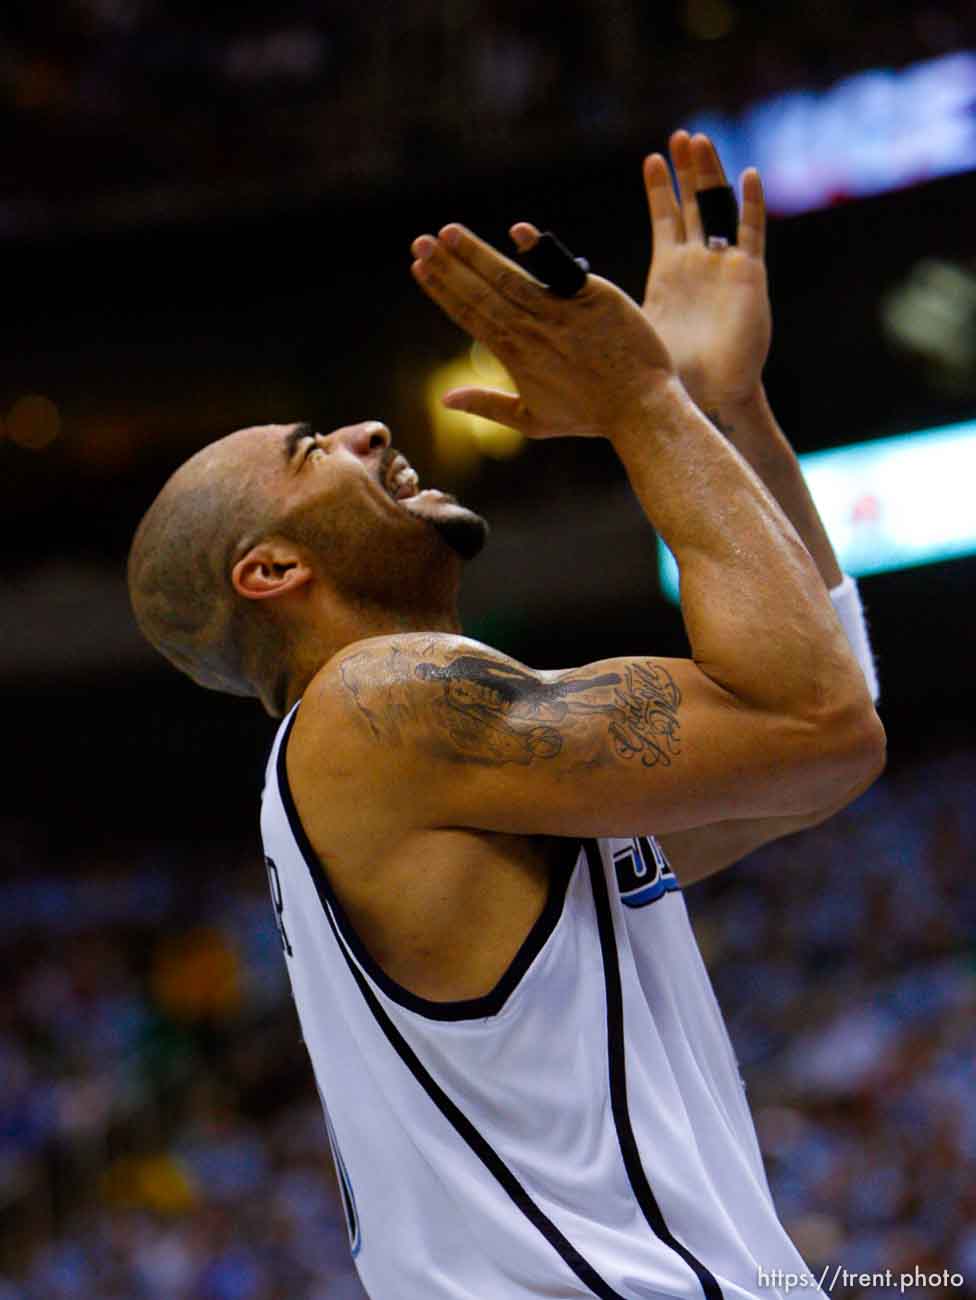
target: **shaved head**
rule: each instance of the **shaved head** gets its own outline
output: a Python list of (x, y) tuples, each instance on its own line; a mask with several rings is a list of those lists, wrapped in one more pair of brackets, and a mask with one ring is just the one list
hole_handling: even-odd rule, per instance
[(456, 597), (461, 562), (472, 557), (484, 542), (487, 526), (480, 517), (437, 488), (420, 490), (416, 473), (390, 443), (390, 431), (378, 421), (365, 421), (323, 434), (306, 424), (266, 425), (241, 430), (203, 448), (170, 477), (139, 526), (129, 555), (128, 582), (135, 618), (145, 637), (174, 665), (207, 688), (260, 699), (268, 713), (280, 717), (294, 693), (344, 643), (406, 627), (456, 628)]
[(273, 530), (277, 521), (274, 497), (261, 489), (256, 455), (258, 436), (267, 444), (267, 431), (247, 428), (203, 448), (172, 475), (141, 522), (131, 547), (128, 564), (129, 590), (136, 621), (149, 642), (181, 670), (205, 687), (244, 696), (258, 696), (248, 665), (248, 626), (255, 622), (255, 614), (238, 599), (229, 578), (233, 563), (250, 544)]

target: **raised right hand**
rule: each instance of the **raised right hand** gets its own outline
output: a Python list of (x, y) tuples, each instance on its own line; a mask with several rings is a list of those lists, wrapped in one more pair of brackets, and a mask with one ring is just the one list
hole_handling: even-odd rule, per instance
[(771, 339), (771, 314), (764, 257), (766, 216), (760, 174), (752, 167), (743, 174), (737, 245), (718, 251), (707, 248), (696, 199), (697, 192), (727, 183), (716, 147), (706, 135), (676, 131), (669, 142), (678, 186), (673, 186), (666, 162), (659, 153), (645, 159), (644, 177), (653, 231), (653, 257), (648, 273), (643, 310), (669, 351), (684, 386), (702, 410), (727, 425), (727, 408), (757, 398)]
[(442, 401), (452, 409), (464, 410), (514, 428), (532, 438), (613, 436), (615, 430), (634, 424), (649, 393), (675, 374), (670, 357), (645, 315), (629, 297), (609, 281), (590, 274), (584, 287), (572, 300), (556, 297), (519, 267), (461, 225), (444, 226), (437, 238), (425, 234), (414, 241), (411, 271), (423, 290), (460, 326), (500, 358), (515, 380), (519, 395), (472, 387), (451, 390)]

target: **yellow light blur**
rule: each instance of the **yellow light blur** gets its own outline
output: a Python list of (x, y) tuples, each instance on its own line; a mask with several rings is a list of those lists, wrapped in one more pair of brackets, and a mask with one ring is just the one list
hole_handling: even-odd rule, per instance
[(49, 398), (39, 395), (26, 395), (16, 401), (8, 413), (6, 421), (6, 432), (12, 441), (23, 448), (31, 450), (42, 450), (56, 440), (61, 430), (61, 418), (57, 406)]
[(466, 354), (434, 369), (425, 384), (425, 398), (433, 436), (433, 447), (437, 468), (462, 477), (474, 473), (482, 456), (503, 459), (517, 455), (524, 443), (524, 436), (517, 431), (466, 412), (450, 410), (442, 405), (441, 397), (451, 389), (470, 386), (495, 388), (513, 393), (517, 391), (509, 372), (487, 348), (476, 342)]

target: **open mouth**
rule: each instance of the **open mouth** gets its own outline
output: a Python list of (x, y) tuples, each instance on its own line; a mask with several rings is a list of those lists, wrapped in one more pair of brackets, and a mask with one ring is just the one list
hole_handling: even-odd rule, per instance
[(402, 501), (417, 495), (420, 491), (418, 474), (402, 456), (398, 455), (395, 459), (388, 474), (384, 478), (383, 485), (395, 501)]

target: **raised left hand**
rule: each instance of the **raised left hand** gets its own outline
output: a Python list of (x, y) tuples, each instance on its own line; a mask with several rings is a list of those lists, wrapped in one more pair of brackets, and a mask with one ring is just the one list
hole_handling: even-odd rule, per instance
[(753, 167), (744, 172), (737, 244), (717, 251), (706, 247), (695, 194), (700, 190), (727, 183), (718, 154), (706, 135), (676, 131), (668, 142), (678, 184), (676, 193), (663, 155), (652, 154), (644, 162), (644, 178), (652, 225), (653, 251), (642, 308), (671, 357), (683, 384), (701, 409), (712, 416), (753, 399), (761, 387), (761, 376), (771, 342), (771, 315), (764, 258), (765, 208), (760, 176)]
[[(561, 298), (465, 227), (451, 222), (436, 237), (425, 233), (413, 242), (412, 274), (425, 293), (471, 336), (489, 348), (507, 368), (518, 389), (516, 394), (474, 387), (451, 390), (442, 400), (447, 407), (478, 415), (516, 429), (529, 438), (617, 436), (647, 422), (646, 403), (651, 393), (666, 390), (673, 405), (674, 366), (647, 318), (625, 292), (599, 276), (589, 274), (582, 289), (570, 299)], [(538, 231), (527, 223), (518, 223), (511, 232), (520, 249), (538, 239)]]

